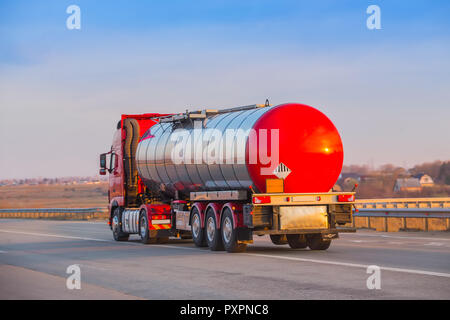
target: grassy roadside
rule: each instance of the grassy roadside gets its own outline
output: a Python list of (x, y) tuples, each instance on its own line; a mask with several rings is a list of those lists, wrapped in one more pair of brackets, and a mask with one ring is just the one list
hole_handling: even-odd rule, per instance
[(102, 182), (98, 184), (84, 184), (62, 185), (27, 185), (5, 186), (0, 186), (0, 208), (77, 208), (100, 207), (106, 207), (108, 204), (107, 194), (108, 186), (108, 182)]

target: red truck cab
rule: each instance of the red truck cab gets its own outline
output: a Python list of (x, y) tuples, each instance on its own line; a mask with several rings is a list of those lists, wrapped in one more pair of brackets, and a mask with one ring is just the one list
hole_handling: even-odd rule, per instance
[[(111, 148), (109, 152), (100, 155), (100, 175), (105, 175), (109, 171), (108, 207), (111, 212), (109, 222), (110, 226), (113, 213), (115, 208), (124, 208), (137, 204), (136, 197), (145, 187), (135, 169), (131, 168), (127, 169), (127, 157), (134, 157), (135, 148), (137, 144), (146, 131), (158, 122), (159, 117), (165, 116), (168, 114), (150, 113), (134, 115), (123, 114), (117, 125), (117, 129), (114, 134)], [(133, 149), (129, 154), (123, 151), (127, 148), (127, 144), (131, 144)], [(135, 129), (133, 123), (138, 123)], [(134, 185), (129, 185), (131, 181)]]

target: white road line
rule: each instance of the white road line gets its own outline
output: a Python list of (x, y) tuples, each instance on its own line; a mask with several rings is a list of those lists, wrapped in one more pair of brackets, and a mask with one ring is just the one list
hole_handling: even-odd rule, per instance
[(204, 252), (198, 248), (191, 247), (179, 246), (163, 245), (155, 245), (155, 247), (161, 247), (177, 249), (183, 249), (194, 250), (198, 250), (200, 252)]
[(0, 254), (6, 253), (6, 251), (4, 251), (0, 250)]
[[(286, 260), (307, 262), (352, 267), (363, 268), (367, 269), (368, 265), (350, 263), (334, 261), (320, 260), (303, 258), (280, 256), (274, 255), (260, 254), (256, 254), (246, 253), (247, 256), (263, 257), (279, 259)], [(140, 243), (126, 242), (118, 242), (110, 240), (90, 238), (69, 236), (62, 235), (48, 234), (34, 233), (18, 231), (2, 230), (0, 228), (0, 232), (30, 235), (37, 236), (53, 237), (71, 239), (75, 239), (91, 241), (107, 242), (111, 242), (125, 244), (137, 245), (141, 245)], [(437, 276), (443, 277), (450, 278), (450, 274), (420, 270), (385, 267), (380, 266), (380, 269), (388, 271), (400, 272), (414, 274)], [(175, 249), (179, 249), (198, 250), (198, 252), (205, 252), (196, 248), (178, 246), (164, 245), (156, 245), (151, 247), (159, 248), (159, 247)]]
[[(142, 243), (132, 242), (119, 242), (111, 240), (100, 239), (92, 238), (80, 237), (63, 235), (51, 234), (35, 233), (19, 231), (4, 230), (0, 229), (0, 232), (9, 233), (29, 235), (35, 236), (52, 237), (81, 240), (92, 241), (105, 242), (109, 242), (118, 244), (131, 245), (142, 245)], [(195, 250), (196, 248), (180, 246), (162, 245), (158, 244), (150, 247), (160, 248), (159, 247), (165, 248), (180, 249), (184, 249)]]
[(441, 246), (445, 245), (443, 243), (435, 242), (429, 242), (431, 243), (427, 243), (423, 245), (430, 246)]
[[(354, 267), (367, 269), (368, 265), (359, 264), (342, 262), (334, 261), (321, 260), (302, 258), (282, 256), (261, 254), (245, 254), (248, 255), (258, 257), (263, 257), (286, 260), (307, 262), (314, 263), (324, 264), (335, 265), (350, 267)], [(422, 270), (406, 269), (400, 268), (386, 267), (380, 266), (381, 271), (382, 270), (415, 274), (435, 276), (450, 278), (450, 273), (442, 273)]]
[(69, 236), (65, 235), (49, 234), (35, 233), (18, 231), (2, 230), (0, 228), (0, 232), (9, 233), (20, 234), (38, 236), (53, 237), (71, 239), (86, 240), (90, 241), (109, 242), (114, 242), (110, 240), (100, 239), (91, 238), (81, 237)]
[(403, 239), (422, 240), (429, 240), (446, 241), (450, 241), (450, 238), (440, 238), (420, 237), (400, 236), (389, 235), (379, 234), (372, 234), (354, 233), (349, 233), (340, 236), (344, 239), (347, 236), (357, 236), (374, 237), (393, 238), (399, 239)]

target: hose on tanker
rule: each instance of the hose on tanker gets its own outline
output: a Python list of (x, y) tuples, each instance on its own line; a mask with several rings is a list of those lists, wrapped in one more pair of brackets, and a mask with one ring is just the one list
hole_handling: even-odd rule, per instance
[(139, 139), (139, 123), (134, 119), (128, 118), (123, 121), (123, 125), (126, 135), (124, 145), (124, 167), (126, 183), (126, 193), (127, 205), (136, 203), (138, 190), (137, 183), (138, 176), (136, 162), (135, 158), (136, 152), (137, 147)]

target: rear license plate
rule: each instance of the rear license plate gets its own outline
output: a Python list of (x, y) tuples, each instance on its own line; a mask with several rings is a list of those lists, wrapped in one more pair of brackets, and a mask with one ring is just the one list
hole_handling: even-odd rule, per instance
[(328, 228), (327, 210), (327, 206), (280, 206), (280, 229), (284, 230), (297, 229), (324, 229)]

